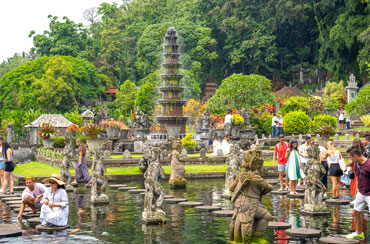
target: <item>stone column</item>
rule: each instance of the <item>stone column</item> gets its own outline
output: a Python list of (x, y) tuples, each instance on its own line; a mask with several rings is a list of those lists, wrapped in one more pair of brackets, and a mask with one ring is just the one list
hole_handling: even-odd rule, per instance
[(13, 131), (13, 124), (8, 124), (7, 133), (7, 137), (6, 141), (10, 144), (12, 144), (13, 138), (13, 134), (14, 136)]

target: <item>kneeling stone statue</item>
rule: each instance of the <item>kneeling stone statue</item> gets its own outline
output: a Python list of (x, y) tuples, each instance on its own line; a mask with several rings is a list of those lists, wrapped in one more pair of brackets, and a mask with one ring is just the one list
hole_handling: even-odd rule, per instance
[(242, 165), (242, 170), (238, 175), (234, 182), (230, 185), (229, 189), (233, 192), (231, 201), (234, 203), (233, 215), (229, 230), (230, 240), (237, 243), (255, 243), (266, 244), (270, 243), (263, 239), (265, 229), (267, 228), (268, 222), (272, 220), (272, 216), (262, 204), (261, 201), (263, 196), (272, 191), (273, 187), (261, 177), (261, 171), (264, 159), (261, 156), (261, 151), (258, 146), (254, 150), (250, 150), (245, 153)]

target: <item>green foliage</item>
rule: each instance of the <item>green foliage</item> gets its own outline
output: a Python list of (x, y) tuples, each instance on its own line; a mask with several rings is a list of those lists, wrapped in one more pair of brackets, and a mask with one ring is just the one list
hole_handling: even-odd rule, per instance
[(252, 75), (234, 74), (224, 79), (221, 85), (214, 96), (209, 100), (208, 105), (211, 113), (216, 114), (224, 114), (227, 109), (236, 109), (240, 110), (245, 108), (258, 107), (272, 103), (274, 101), (274, 97), (270, 91), (271, 87), (271, 81), (263, 76), (257, 75)]
[(311, 122), (309, 116), (305, 113), (301, 111), (293, 111), (295, 112), (290, 112), (283, 116), (284, 126), (284, 132), (288, 134), (302, 134), (306, 133), (310, 130)]
[(81, 118), (79, 110), (75, 109), (77, 110), (72, 110), (65, 113), (63, 115), (65, 118), (74, 124), (79, 125), (77, 126), (82, 126), (84, 122), (82, 116)]
[(352, 115), (359, 115), (357, 116), (364, 115), (370, 113), (370, 85), (366, 85), (360, 90), (356, 98), (348, 104), (345, 106), (346, 111)]
[(316, 116), (315, 116), (311, 126), (313, 132), (317, 131), (318, 129), (324, 125), (329, 125), (333, 127), (335, 130), (337, 123), (337, 118), (331, 115), (321, 114)]
[(331, 109), (343, 108), (346, 102), (345, 97), (343, 80), (338, 83), (334, 81), (332, 82), (327, 81), (325, 85), (323, 98), (326, 108)]
[(297, 96), (293, 96), (293, 97), (288, 98), (286, 102), (282, 105), (279, 111), (281, 113), (284, 115), (290, 112), (295, 111), (299, 111), (308, 112), (308, 98), (304, 97)]
[(195, 140), (192, 140), (192, 134), (187, 134), (181, 141), (183, 147), (187, 148), (188, 149), (192, 150), (196, 148), (196, 144)]
[(136, 87), (135, 83), (134, 83), (129, 80), (127, 80), (122, 84), (118, 93), (116, 93), (116, 98), (115, 102), (122, 112), (121, 114), (125, 117), (131, 117), (135, 110), (135, 101), (137, 93), (136, 91)]
[(360, 118), (362, 122), (363, 122), (366, 127), (370, 127), (370, 115), (365, 115), (361, 117)]
[(241, 115), (237, 114), (233, 114), (233, 125), (237, 125), (241, 126), (239, 125), (244, 125), (244, 119)]
[(252, 112), (251, 114), (250, 123), (252, 127), (256, 128), (257, 131), (256, 132), (259, 137), (263, 136), (261, 135), (263, 134), (267, 135), (272, 133), (272, 126), (271, 128), (272, 120), (272, 115), (269, 113), (255, 114), (257, 113)]
[(323, 114), (325, 111), (325, 106), (323, 100), (322, 101), (321, 97), (313, 96), (308, 99), (308, 114), (310, 115), (311, 119), (315, 116), (319, 114)]
[(53, 147), (56, 148), (64, 148), (65, 144), (65, 140), (63, 136), (54, 136), (49, 139), (54, 139), (54, 142)]
[(153, 114), (154, 108), (157, 101), (159, 95), (157, 90), (158, 82), (158, 78), (155, 73), (153, 73), (144, 79), (147, 81), (138, 89), (136, 98), (135, 103), (136, 106), (146, 114)]
[(315, 130), (316, 133), (325, 134), (333, 134), (335, 132), (335, 128), (331, 125), (325, 124), (319, 127)]
[(30, 59), (28, 55), (24, 53), (21, 55), (17, 53), (13, 55), (13, 57), (8, 58), (5, 62), (5, 60), (1, 63), (0, 64), (0, 78), (5, 74), (10, 71), (23, 64), (29, 61), (30, 61)]

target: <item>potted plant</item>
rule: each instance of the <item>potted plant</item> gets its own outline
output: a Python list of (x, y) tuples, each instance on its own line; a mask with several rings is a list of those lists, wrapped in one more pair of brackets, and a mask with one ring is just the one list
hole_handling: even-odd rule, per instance
[(89, 149), (90, 150), (92, 151), (101, 149), (104, 142), (104, 140), (101, 140), (97, 139), (98, 134), (103, 130), (98, 126), (98, 125), (90, 123), (88, 123), (80, 128), (80, 131), (84, 133), (88, 136), (87, 144)]
[(335, 133), (335, 130), (333, 126), (332, 125), (328, 125), (324, 124), (326, 125), (322, 125), (316, 132), (320, 134), (321, 137), (325, 139), (329, 139), (329, 137)]
[(184, 146), (187, 150), (188, 154), (190, 154), (194, 153), (195, 147), (196, 149), (196, 144), (195, 140), (192, 140), (192, 134), (187, 134), (181, 141), (183, 148)]
[(233, 120), (231, 134), (232, 137), (239, 137), (240, 133), (240, 130), (243, 128), (244, 124), (244, 119), (240, 114), (236, 113), (234, 113), (233, 116)]
[(109, 120), (105, 120), (100, 123), (100, 125), (106, 132), (109, 139), (113, 138), (117, 138), (121, 129), (127, 127), (125, 124), (119, 121), (113, 120), (115, 119), (111, 119)]
[(38, 134), (42, 139), (42, 140), (44, 147), (48, 148), (52, 148), (54, 143), (54, 139), (50, 139), (51, 135), (56, 132), (56, 128), (52, 125), (49, 123), (42, 123), (39, 130), (38, 129)]

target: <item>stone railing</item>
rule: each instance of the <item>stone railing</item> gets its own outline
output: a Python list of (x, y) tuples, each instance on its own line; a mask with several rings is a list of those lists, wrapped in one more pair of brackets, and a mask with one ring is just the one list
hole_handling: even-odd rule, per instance
[(63, 149), (45, 148), (38, 148), (36, 152), (37, 152), (36, 155), (39, 156), (43, 156), (49, 158), (60, 158), (61, 160), (63, 153)]

